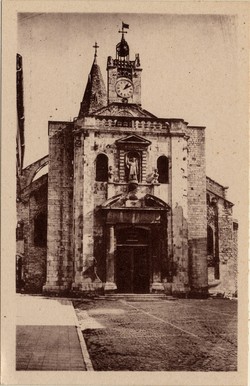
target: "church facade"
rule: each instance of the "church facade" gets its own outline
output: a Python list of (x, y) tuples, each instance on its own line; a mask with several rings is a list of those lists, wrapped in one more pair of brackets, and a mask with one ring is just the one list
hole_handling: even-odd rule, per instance
[[(184, 119), (159, 118), (141, 107), (141, 93), (142, 69), (138, 53), (131, 61), (128, 44), (124, 36), (127, 25), (123, 24), (121, 40), (117, 45), (115, 57), (109, 56), (107, 60), (107, 91), (97, 60), (97, 45), (95, 44), (95, 54), (78, 115), (72, 122), (49, 121), (49, 154), (18, 173), (19, 184), (17, 205), (19, 236), (18, 245), (23, 245), (18, 253), (20, 261), (18, 272), (23, 290), (35, 292), (64, 293), (72, 292), (165, 293), (180, 296), (207, 296), (209, 292), (216, 294), (235, 295), (237, 291), (237, 222), (233, 220), (232, 211), (233, 204), (226, 199), (226, 188), (206, 176), (205, 147), (205, 127), (191, 126)], [(48, 174), (34, 180), (37, 171), (48, 164)]]

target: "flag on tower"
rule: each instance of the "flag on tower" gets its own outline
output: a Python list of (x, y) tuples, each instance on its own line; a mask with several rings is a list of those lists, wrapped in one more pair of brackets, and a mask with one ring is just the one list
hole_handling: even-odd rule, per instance
[(124, 28), (129, 29), (129, 25), (124, 23), (123, 21), (122, 24), (122, 28)]

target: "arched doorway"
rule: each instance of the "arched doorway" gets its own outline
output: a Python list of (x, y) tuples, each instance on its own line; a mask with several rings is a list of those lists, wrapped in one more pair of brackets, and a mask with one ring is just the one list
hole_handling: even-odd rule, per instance
[(116, 277), (117, 291), (121, 293), (149, 293), (150, 285), (150, 271), (149, 248), (150, 233), (149, 229), (135, 226), (128, 227), (124, 227), (117, 230), (116, 238), (117, 242), (116, 259)]

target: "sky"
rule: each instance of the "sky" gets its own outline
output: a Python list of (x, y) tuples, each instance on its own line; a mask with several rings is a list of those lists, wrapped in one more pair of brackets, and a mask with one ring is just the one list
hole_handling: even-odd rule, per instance
[(95, 41), (100, 46), (97, 59), (106, 84), (106, 62), (109, 55), (115, 57), (115, 47), (121, 37), (118, 32), (122, 21), (130, 25), (126, 38), (130, 48), (130, 60), (134, 59), (135, 53), (139, 53), (142, 69), (142, 107), (159, 117), (166, 118), (182, 118), (191, 125), (206, 126), (206, 165), (207, 175), (225, 186), (229, 186), (228, 199), (236, 203), (235, 212), (237, 217), (237, 206), (240, 202), (240, 195), (238, 187), (242, 179), (242, 175), (239, 171), (243, 167), (242, 144), (247, 141), (246, 132), (239, 127), (239, 91), (238, 72), (239, 64), (238, 53), (239, 47), (237, 27), (237, 17), (232, 15), (185, 15), (163, 14), (106, 14), (20, 13), (18, 20), (18, 52), (23, 58), (25, 123), (25, 166), (48, 153), (48, 120), (71, 120), (78, 115), (80, 105), (93, 59)]

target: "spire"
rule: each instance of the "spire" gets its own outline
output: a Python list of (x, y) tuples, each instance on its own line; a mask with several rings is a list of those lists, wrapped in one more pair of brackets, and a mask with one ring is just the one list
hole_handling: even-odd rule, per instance
[(94, 56), (94, 60), (92, 65), (91, 70), (88, 76), (88, 80), (84, 94), (81, 104), (79, 114), (79, 118), (93, 113), (97, 110), (107, 105), (107, 95), (105, 86), (99, 65), (97, 63), (97, 50), (99, 47), (95, 41), (95, 45), (93, 47), (95, 50)]

